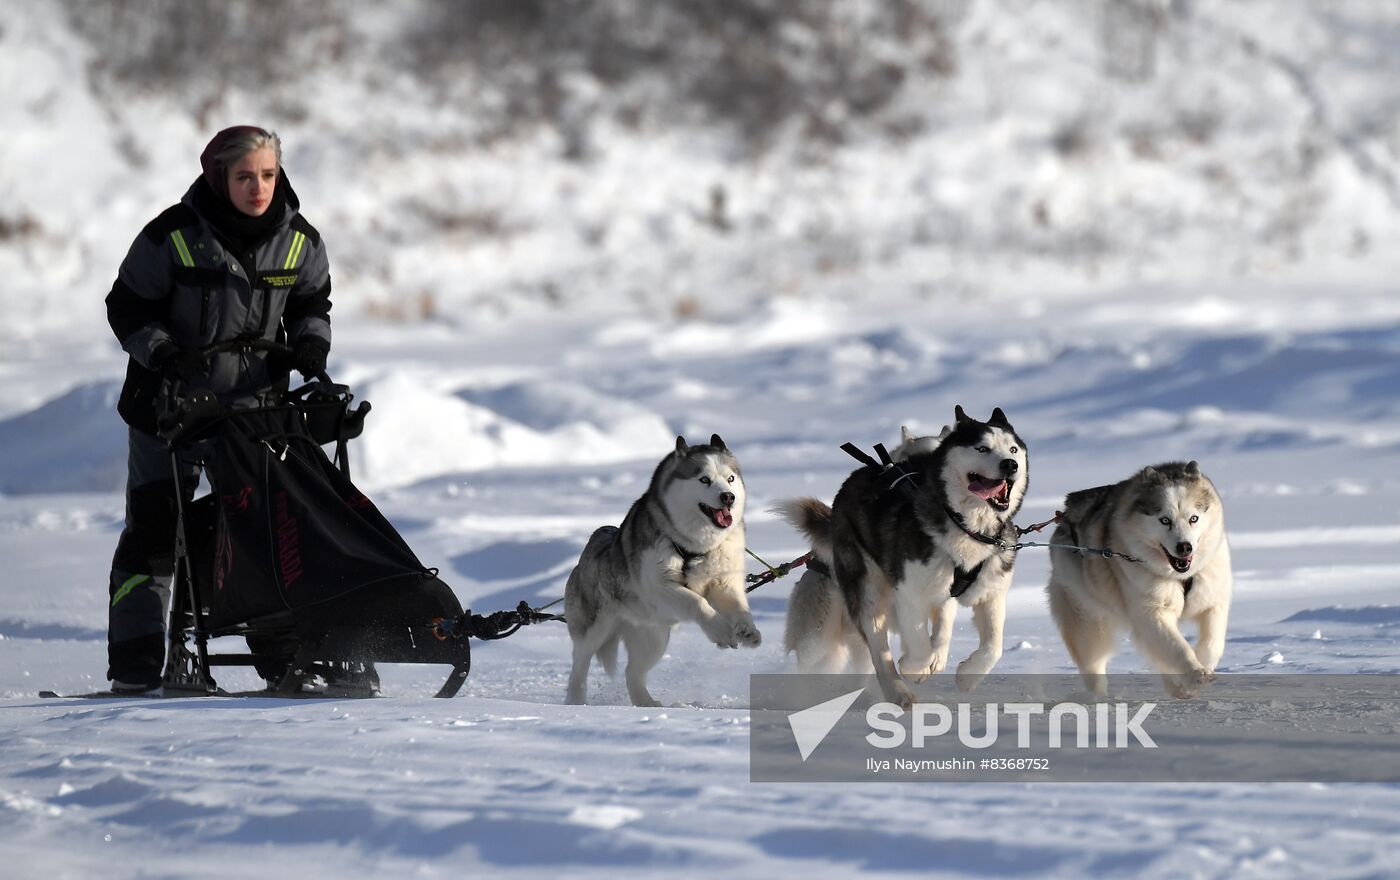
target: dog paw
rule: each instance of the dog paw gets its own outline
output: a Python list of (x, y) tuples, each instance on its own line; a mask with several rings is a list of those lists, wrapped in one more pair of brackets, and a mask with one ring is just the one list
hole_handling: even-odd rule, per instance
[(715, 616), (702, 624), (702, 629), (711, 640), (720, 648), (737, 648), (738, 642), (735, 633), (735, 628), (730, 622), (719, 616)]
[(946, 668), (947, 658), (947, 651), (921, 656), (902, 655), (900, 660), (899, 670), (906, 680), (916, 684), (924, 682), (931, 676), (941, 672)]
[(901, 681), (895, 681), (892, 687), (885, 694), (886, 699), (905, 710), (910, 710), (916, 701), (913, 691)]
[(929, 667), (930, 674), (935, 674), (943, 672), (947, 666), (948, 654), (948, 650), (946, 647), (940, 651), (935, 651)]
[(1201, 668), (1184, 673), (1163, 675), (1164, 683), (1169, 694), (1175, 698), (1184, 700), (1194, 698), (1206, 686), (1215, 680), (1216, 675), (1213, 670)]
[(985, 678), (989, 670), (985, 666), (985, 664), (974, 658), (969, 658), (958, 665), (955, 679), (957, 688), (960, 692), (969, 693), (975, 690)]
[(900, 657), (899, 668), (900, 673), (907, 681), (917, 684), (926, 681), (934, 671), (931, 666), (933, 659), (925, 657), (913, 657), (905, 655)]
[(739, 645), (747, 647), (758, 647), (761, 643), (761, 634), (751, 619), (742, 619), (734, 622), (732, 629), (732, 639)]

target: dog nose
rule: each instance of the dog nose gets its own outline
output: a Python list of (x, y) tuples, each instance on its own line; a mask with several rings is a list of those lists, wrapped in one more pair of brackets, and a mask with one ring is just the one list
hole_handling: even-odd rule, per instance
[(1178, 557), (1186, 557), (1191, 555), (1193, 551), (1193, 545), (1189, 542), (1182, 541), (1177, 543), (1176, 547)]
[(1009, 476), (1015, 474), (1019, 468), (1019, 463), (1013, 459), (1003, 459), (1000, 464), (1000, 469), (1003, 474)]
[(720, 500), (724, 507), (728, 508), (732, 507), (736, 500), (735, 494), (731, 492), (723, 492), (720, 496)]

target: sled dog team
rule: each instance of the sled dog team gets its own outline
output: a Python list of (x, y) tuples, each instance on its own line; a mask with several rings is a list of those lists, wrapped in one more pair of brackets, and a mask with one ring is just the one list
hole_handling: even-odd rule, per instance
[[(958, 606), (970, 607), (979, 645), (955, 667), (957, 688), (971, 691), (1001, 658), (1006, 601), (1021, 535), (1014, 523), (1030, 478), (1027, 447), (999, 407), (981, 422), (956, 407), (954, 423), (932, 437), (913, 436), (905, 429), (888, 465), (861, 466), (843, 482), (830, 504), (815, 498), (789, 499), (775, 509), (810, 541), (811, 557), (790, 598), (784, 644), (803, 672), (873, 672), (885, 699), (907, 707), (915, 698), (908, 685), (945, 670)], [(1050, 611), (1088, 690), (1105, 694), (1107, 662), (1125, 629), (1174, 697), (1189, 698), (1212, 681), (1222, 650), (1233, 584), (1220, 496), (1195, 461), (1146, 467), (1119, 483), (1069, 493), (1051, 538)], [(589, 667), (595, 655), (610, 675), (617, 669), (619, 644), (626, 647), (625, 683), (635, 705), (659, 705), (647, 689), (646, 676), (665, 653), (673, 625), (693, 620), (718, 647), (757, 646), (761, 638), (748, 607), (745, 586), (744, 484), (739, 462), (717, 434), (705, 445), (690, 446), (678, 436), (675, 450), (660, 461), (646, 490), (618, 525), (595, 530), (565, 585), (565, 613), (574, 651), (566, 701), (585, 703)], [(1200, 631), (1193, 647), (1181, 633), (1182, 622), (1194, 622)], [(899, 636), (900, 656), (894, 659), (891, 635)]]

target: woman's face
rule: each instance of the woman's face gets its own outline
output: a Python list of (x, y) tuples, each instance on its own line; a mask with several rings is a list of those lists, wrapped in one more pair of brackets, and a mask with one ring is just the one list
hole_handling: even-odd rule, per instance
[(259, 217), (268, 209), (278, 176), (277, 156), (272, 148), (264, 147), (249, 152), (230, 166), (227, 173), (227, 182), (229, 197), (234, 207), (245, 215)]

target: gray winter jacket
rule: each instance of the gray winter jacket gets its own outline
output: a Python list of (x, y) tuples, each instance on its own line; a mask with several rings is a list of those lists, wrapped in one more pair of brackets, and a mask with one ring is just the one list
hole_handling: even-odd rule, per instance
[[(295, 342), (310, 334), (330, 342), (330, 285), (327, 255), (319, 234), (299, 213), (299, 201), (283, 175), (278, 186), (285, 186), (286, 209), (280, 221), (248, 253), (234, 254), (229, 250), (231, 239), (220, 235), (196, 207), (195, 183), (180, 201), (148, 224), (132, 245), (106, 302), (109, 323), (131, 360), (117, 409), (126, 423), (154, 435), (156, 396), (162, 382), (152, 357), (167, 341), (191, 350), (240, 338)], [(214, 354), (206, 374), (192, 381), (192, 387), (211, 389), (224, 403), (256, 402), (268, 391), (287, 388), (288, 366), (283, 360), (257, 351)]]

